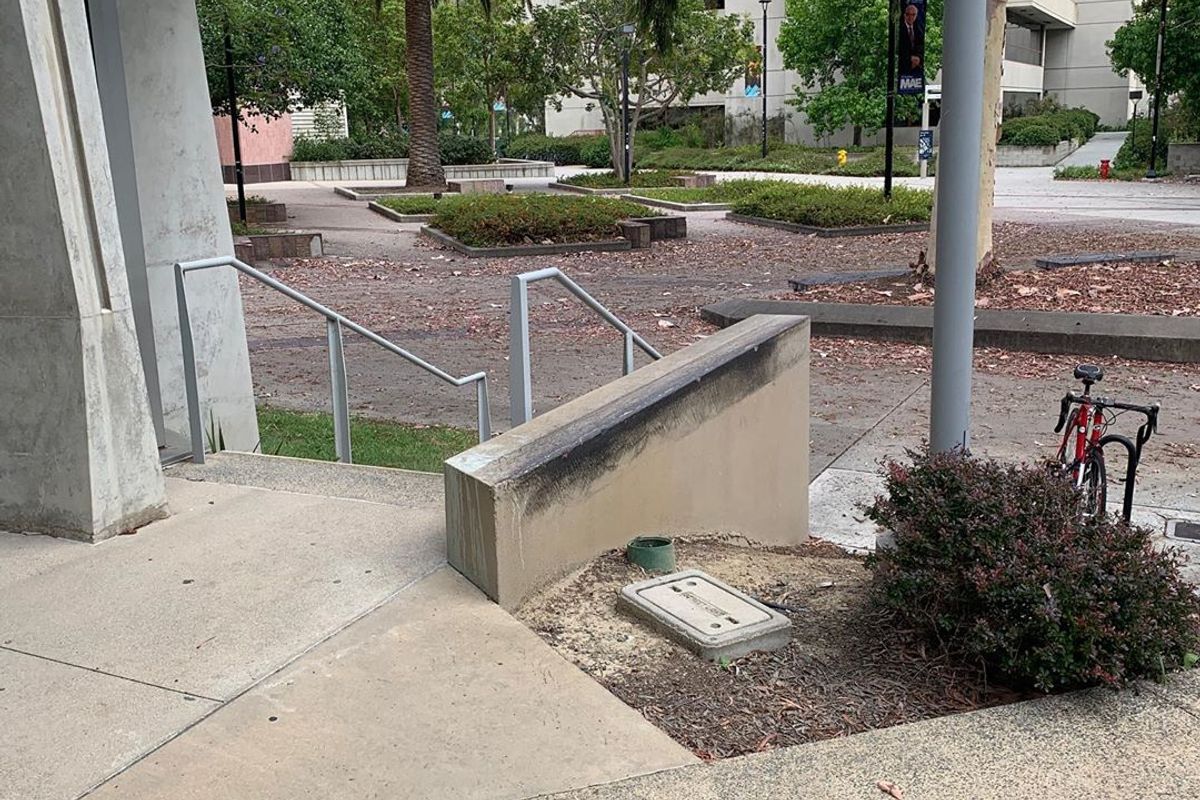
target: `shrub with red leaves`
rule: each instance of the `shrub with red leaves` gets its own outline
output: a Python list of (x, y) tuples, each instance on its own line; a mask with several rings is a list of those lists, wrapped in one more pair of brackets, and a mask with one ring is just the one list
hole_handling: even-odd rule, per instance
[(887, 493), (866, 511), (872, 520), (895, 534), (895, 546), (873, 555), (867, 564), (875, 571), (875, 599), (906, 623), (924, 631), (955, 653), (981, 660), (1008, 684), (1050, 690), (1096, 684), (1120, 685), (1137, 678), (1154, 677), (1195, 662), (1200, 646), (1200, 601), (1179, 575), (1177, 556), (1154, 549), (1150, 531), (1110, 517), (1086, 518), (1081, 514), (1081, 497), (1067, 479), (1042, 468), (1006, 465), (957, 453), (941, 454), (909, 453), (912, 464), (886, 464)]

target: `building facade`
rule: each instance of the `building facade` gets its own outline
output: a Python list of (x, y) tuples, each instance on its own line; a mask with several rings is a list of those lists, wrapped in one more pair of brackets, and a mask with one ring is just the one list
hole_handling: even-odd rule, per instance
[[(1141, 88), (1135, 77), (1122, 77), (1113, 71), (1106, 50), (1107, 40), (1133, 15), (1130, 0), (1008, 0), (1002, 83), (1004, 106), (1010, 109), (1049, 95), (1066, 106), (1083, 106), (1097, 113), (1105, 125), (1122, 126), (1131, 116), (1130, 89)], [(784, 0), (774, 0), (767, 5), (766, 99), (773, 130), (782, 129), (785, 141), (800, 143), (849, 144), (850, 130), (819, 139), (790, 102), (801, 82), (795, 72), (783, 68), (783, 61), (775, 43), (786, 12)], [(747, 90), (746, 80), (739, 76), (724, 94), (708, 94), (691, 99), (688, 106), (720, 108), (724, 116), (727, 138), (731, 144), (754, 140), (761, 125), (762, 96)], [(547, 132), (556, 136), (604, 129), (599, 111), (577, 97), (564, 98), (561, 110), (547, 107)], [(744, 15), (755, 22), (755, 42), (763, 42), (762, 5), (756, 0), (716, 0), (713, 13)], [(899, 130), (899, 141), (915, 142), (915, 130)]]

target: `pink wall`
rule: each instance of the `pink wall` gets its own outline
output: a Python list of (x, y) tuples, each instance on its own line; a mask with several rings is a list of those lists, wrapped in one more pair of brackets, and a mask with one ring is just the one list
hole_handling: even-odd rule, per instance
[[(282, 163), (289, 160), (292, 152), (293, 129), (290, 115), (286, 115), (270, 122), (262, 116), (243, 118), (240, 137), (243, 163), (247, 165)], [(219, 151), (222, 165), (232, 165), (234, 161), (230, 119), (226, 116), (214, 116), (214, 123)]]

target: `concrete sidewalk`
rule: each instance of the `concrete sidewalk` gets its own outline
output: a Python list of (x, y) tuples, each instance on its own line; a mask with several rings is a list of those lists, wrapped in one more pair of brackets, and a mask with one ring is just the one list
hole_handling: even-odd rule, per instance
[(1128, 136), (1128, 132), (1124, 131), (1098, 132), (1091, 139), (1061, 161), (1057, 166), (1090, 166), (1099, 167), (1100, 160), (1114, 160), (1118, 151)]

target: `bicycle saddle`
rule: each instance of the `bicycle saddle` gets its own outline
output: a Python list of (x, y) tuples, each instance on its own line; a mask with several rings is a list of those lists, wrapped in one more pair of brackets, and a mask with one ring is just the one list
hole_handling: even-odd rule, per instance
[(1082, 364), (1075, 367), (1074, 374), (1075, 379), (1083, 381), (1087, 386), (1103, 380), (1103, 370), (1100, 366), (1087, 364)]

